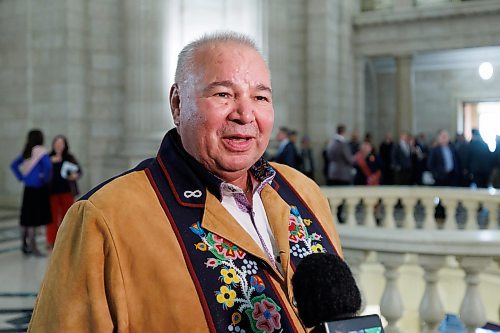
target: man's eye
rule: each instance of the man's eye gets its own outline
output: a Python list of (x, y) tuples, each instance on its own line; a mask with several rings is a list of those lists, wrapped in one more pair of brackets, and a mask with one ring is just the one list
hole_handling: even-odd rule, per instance
[(220, 93), (216, 93), (215, 96), (220, 97), (226, 98), (230, 97), (229, 93), (223, 92), (218, 92)]
[(261, 101), (268, 101), (270, 100), (266, 97), (264, 96), (256, 96), (256, 100)]

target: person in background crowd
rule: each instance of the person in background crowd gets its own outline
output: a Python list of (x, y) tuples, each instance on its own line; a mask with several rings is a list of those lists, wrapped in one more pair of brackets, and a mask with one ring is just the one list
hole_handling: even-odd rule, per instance
[(495, 150), (493, 154), (493, 168), (491, 180), (491, 184), (494, 188), (499, 189), (500, 189), (500, 136), (496, 135), (496, 145)]
[(414, 157), (413, 163), (414, 167), (413, 166), (414, 174), (414, 183), (418, 185), (423, 185), (423, 173), (428, 170), (427, 166), (427, 162), (429, 153), (429, 149), (426, 142), (426, 138), (424, 133), (419, 133), (417, 137), (415, 138), (413, 147)]
[(459, 161), (454, 147), (450, 144), (449, 135), (446, 130), (443, 129), (438, 132), (437, 141), (437, 146), (433, 148), (430, 152), (428, 160), (428, 167), (435, 181), (434, 186), (457, 186), (460, 172)]
[(327, 154), (329, 162), (327, 185), (335, 186), (336, 185), (344, 186), (352, 184), (352, 172), (354, 160), (350, 147), (345, 138), (346, 130), (345, 125), (339, 125), (337, 128), (337, 133), (330, 141), (327, 148)]
[(397, 185), (412, 185), (412, 160), (410, 142), (410, 135), (405, 131), (400, 132), (400, 138), (398, 143), (393, 146), (391, 157), (392, 165), (394, 172), (394, 183)]
[(299, 158), (297, 150), (293, 142), (289, 138), (290, 133), (289, 129), (285, 127), (281, 127), (278, 132), (276, 138), (279, 143), (278, 149), (272, 161), (279, 163), (285, 164), (298, 170), (298, 164)]
[(381, 162), (377, 156), (370, 142), (365, 141), (362, 144), (359, 151), (354, 155), (355, 161), (355, 167), (356, 173), (354, 177), (354, 185), (364, 185), (375, 186), (380, 184), (381, 172)]
[(51, 216), (48, 184), (50, 179), (52, 168), (47, 151), (43, 146), (44, 139), (42, 131), (33, 128), (28, 134), (26, 143), (22, 153), (11, 164), (11, 169), (18, 180), (24, 182), (24, 191), (22, 201), (20, 220), (22, 243), (22, 252), (27, 255), (32, 254), (36, 256), (44, 256), (37, 247), (36, 240), (37, 227), (49, 224), (51, 220)]
[(391, 132), (385, 132), (384, 139), (379, 148), (379, 156), (382, 162), (382, 170), (381, 185), (393, 185), (394, 174), (392, 168), (392, 159), (393, 141)]
[(314, 161), (313, 152), (310, 146), (310, 140), (309, 136), (305, 135), (302, 137), (301, 144), (301, 154), (300, 152), (301, 162), (300, 171), (302, 171), (305, 175), (314, 180)]
[(52, 218), (52, 222), (47, 225), (47, 230), (46, 235), (48, 247), (52, 248), (55, 242), (56, 236), (59, 226), (62, 221), (64, 216), (71, 205), (75, 202), (75, 198), (78, 193), (77, 182), (81, 175), (81, 168), (74, 156), (70, 152), (68, 142), (65, 136), (61, 135), (57, 135), (53, 140), (52, 145), (52, 150), (50, 154), (53, 170), (50, 186), (50, 198)]
[(487, 188), (489, 182), (492, 169), (492, 154), (489, 149), (488, 145), (484, 141), (481, 136), (478, 129), (472, 129), (472, 138), (469, 144), (467, 158), (468, 168), (471, 178), (471, 184), (479, 188)]
[(460, 170), (459, 169), (459, 173), (458, 186), (466, 187), (470, 187), (470, 178), (468, 168), (468, 163), (467, 159), (468, 155), (468, 148), (469, 144), (466, 140), (465, 135), (457, 133), (454, 144), (453, 145), (458, 157)]
[(360, 148), (359, 135), (357, 131), (358, 130), (353, 130), (351, 134), (351, 138), (349, 142), (349, 146), (351, 150), (352, 155), (356, 154), (359, 150)]

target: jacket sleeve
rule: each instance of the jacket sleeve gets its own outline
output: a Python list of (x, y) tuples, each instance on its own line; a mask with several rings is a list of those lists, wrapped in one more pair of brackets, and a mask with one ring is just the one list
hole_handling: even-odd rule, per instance
[(24, 178), (19, 169), (19, 167), (23, 160), (23, 158), (20, 154), (14, 161), (13, 160), (10, 166), (11, 169), (14, 174), (19, 181), (23, 181)]
[(101, 212), (89, 201), (80, 201), (70, 208), (58, 232), (58, 236), (46, 274), (36, 302), (35, 307), (28, 331), (33, 333), (92, 332), (128, 332), (128, 324), (127, 307), (123, 281), (117, 254), (107, 222)]

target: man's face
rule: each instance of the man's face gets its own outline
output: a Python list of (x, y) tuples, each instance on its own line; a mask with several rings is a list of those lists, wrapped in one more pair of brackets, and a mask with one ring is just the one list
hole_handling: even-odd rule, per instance
[[(230, 42), (207, 45), (196, 53), (192, 74), (177, 89), (179, 100), (178, 109), (172, 103), (172, 112), (185, 150), (213, 173), (226, 181), (231, 182), (243, 176), (246, 172), (263, 154), (268, 144), (274, 121), (270, 76), (267, 66), (258, 52), (246, 46)], [(171, 101), (176, 92), (174, 87), (171, 92)]]
[(448, 132), (444, 131), (441, 131), (439, 134), (438, 139), (438, 143), (443, 146), (448, 145), (449, 141), (449, 137)]

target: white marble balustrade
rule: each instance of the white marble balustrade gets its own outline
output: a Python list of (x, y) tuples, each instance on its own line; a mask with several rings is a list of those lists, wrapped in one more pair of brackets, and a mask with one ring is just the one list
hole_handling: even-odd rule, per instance
[(435, 230), (433, 229), (455, 230), (461, 229), (470, 230), (486, 229), (493, 230), (500, 229), (500, 191), (492, 189), (470, 189), (466, 188), (383, 186), (371, 187), (357, 186), (349, 187), (321, 187), (323, 191), (329, 200), (333, 216), (340, 216), (341, 221), (337, 221), (351, 226), (359, 225), (389, 229), (397, 228)]
[[(463, 277), (466, 287), (460, 306), (460, 317), (469, 332), (474, 332), (475, 328), (483, 326), (486, 322), (485, 309), (478, 288), (480, 281), (480, 275), (493, 261), (500, 262), (500, 230), (423, 230), (372, 228), (364, 226), (339, 225), (338, 230), (345, 253), (345, 258), (355, 274), (358, 281), (363, 272), (363, 261), (369, 253), (375, 253), (377, 261), (384, 267), (385, 286), (380, 303), (380, 311), (388, 323), (385, 329), (388, 333), (406, 332), (398, 326), (398, 320), (403, 316), (405, 293), (400, 291), (398, 287), (399, 269), (406, 261), (408, 254), (418, 255), (418, 263), (423, 271), (422, 278), (425, 282), (425, 290), (421, 298), (419, 312), (422, 325), (422, 332), (438, 332), (438, 325), (444, 318), (445, 313), (438, 290), (440, 269), (446, 265), (446, 258), (450, 256), (455, 257), (464, 273)], [(498, 300), (494, 306), (500, 310), (500, 288), (489, 291), (498, 295), (492, 298)]]

